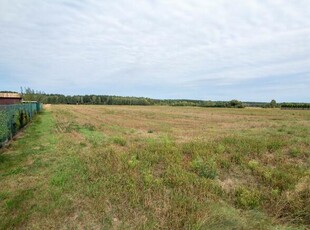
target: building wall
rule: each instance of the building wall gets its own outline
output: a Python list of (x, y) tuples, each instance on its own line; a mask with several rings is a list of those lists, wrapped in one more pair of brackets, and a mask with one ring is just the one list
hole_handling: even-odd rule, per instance
[(0, 98), (0, 105), (5, 105), (14, 104), (21, 103), (21, 98)]

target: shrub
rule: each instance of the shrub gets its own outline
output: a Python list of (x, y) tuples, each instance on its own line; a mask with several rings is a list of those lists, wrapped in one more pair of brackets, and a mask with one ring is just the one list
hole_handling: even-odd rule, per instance
[(230, 169), (232, 164), (230, 160), (229, 162), (229, 160), (224, 158), (219, 158), (221, 159), (217, 159), (219, 160), (219, 164), (222, 169)]
[(255, 160), (250, 160), (248, 163), (248, 167), (253, 171), (259, 166), (259, 162), (258, 162)]
[(223, 154), (224, 153), (226, 149), (224, 145), (223, 144), (219, 144), (216, 148), (216, 152), (220, 154)]
[(200, 176), (203, 177), (210, 179), (215, 179), (217, 175), (216, 166), (215, 162), (213, 161), (205, 162), (200, 158), (198, 158), (194, 160), (191, 165), (192, 168), (195, 173)]
[(114, 144), (117, 144), (121, 146), (125, 146), (126, 144), (126, 140), (121, 137), (116, 136), (115, 138), (114, 136), (112, 140)]
[(140, 160), (138, 160), (136, 155), (135, 155), (133, 156), (132, 156), (128, 162), (128, 164), (130, 168), (134, 168), (138, 165), (139, 161)]
[(83, 126), (84, 128), (89, 130), (90, 131), (95, 131), (96, 129), (96, 127), (94, 125), (90, 124), (84, 124)]
[(298, 157), (301, 153), (299, 149), (295, 148), (291, 149), (289, 152), (290, 156), (294, 157)]
[(248, 189), (243, 187), (241, 187), (237, 189), (235, 194), (236, 198), (236, 202), (238, 206), (245, 208), (253, 209), (258, 207), (260, 204), (262, 200), (261, 196), (259, 192), (253, 189), (251, 190)]

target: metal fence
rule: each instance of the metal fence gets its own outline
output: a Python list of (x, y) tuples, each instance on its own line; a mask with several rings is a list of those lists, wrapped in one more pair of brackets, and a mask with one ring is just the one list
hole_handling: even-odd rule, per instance
[(1, 147), (9, 140), (22, 128), (29, 122), (32, 120), (35, 114), (42, 110), (42, 105), (41, 103), (31, 102), (33, 103), (28, 103), (8, 105), (0, 105), (0, 147)]

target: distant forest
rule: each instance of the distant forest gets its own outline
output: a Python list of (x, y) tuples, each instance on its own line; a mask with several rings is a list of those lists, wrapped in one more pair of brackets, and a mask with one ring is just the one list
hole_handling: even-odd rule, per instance
[(152, 105), (184, 106), (210, 107), (225, 108), (233, 108), (256, 107), (273, 108), (277, 107), (290, 108), (295, 109), (293, 108), (310, 109), (310, 103), (276, 103), (275, 99), (270, 102), (242, 102), (238, 100), (222, 101), (189, 100), (187, 99), (154, 99), (143, 97), (128, 97), (122, 96), (100, 95), (81, 95), (69, 96), (61, 94), (47, 94), (41, 91), (36, 91), (30, 88), (21, 89), (21, 91), (24, 101), (37, 101), (46, 104), (81, 104), (104, 105), (143, 105), (147, 106)]
[(38, 101), (47, 104), (82, 104), (105, 105), (146, 105), (144, 106), (153, 105), (158, 105), (181, 106), (189, 106), (212, 107), (233, 107), (240, 108), (244, 107), (241, 101), (236, 100), (232, 100), (228, 102), (220, 101), (213, 101), (191, 100), (184, 99), (178, 100), (173, 100), (167, 99), (163, 100), (159, 99), (154, 99), (143, 97), (126, 97), (122, 96), (100, 95), (82, 95), (68, 96), (60, 94), (47, 94), (43, 92), (37, 91), (31, 90), (33, 89), (26, 88), (23, 93), (23, 99), (26, 101)]

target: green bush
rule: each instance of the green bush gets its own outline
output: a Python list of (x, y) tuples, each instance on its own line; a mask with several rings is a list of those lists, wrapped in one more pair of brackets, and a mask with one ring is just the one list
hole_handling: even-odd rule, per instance
[(113, 137), (112, 140), (113, 143), (121, 146), (125, 146), (126, 144), (126, 140), (124, 138), (117, 136), (115, 137)]
[(250, 189), (252, 190), (242, 187), (241, 187), (237, 189), (235, 194), (236, 198), (236, 201), (237, 205), (243, 208), (247, 208), (252, 209), (259, 207), (259, 204), (260, 206), (262, 200), (261, 196), (259, 192), (253, 189)]
[(296, 148), (292, 148), (289, 152), (290, 156), (294, 157), (298, 157), (301, 153), (301, 151), (300, 150)]
[(216, 165), (214, 161), (211, 160), (207, 162), (204, 161), (200, 158), (196, 158), (191, 164), (192, 170), (198, 175), (205, 178), (211, 179), (215, 179), (217, 175)]
[(259, 162), (255, 160), (251, 160), (248, 162), (248, 166), (253, 172), (256, 168), (257, 170), (258, 165), (259, 167)]

